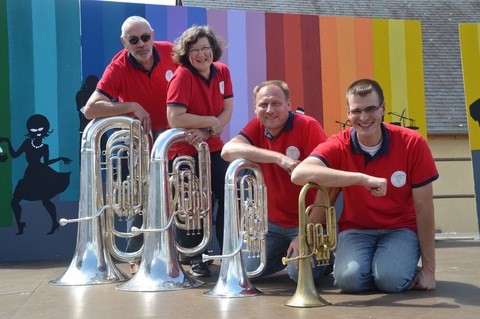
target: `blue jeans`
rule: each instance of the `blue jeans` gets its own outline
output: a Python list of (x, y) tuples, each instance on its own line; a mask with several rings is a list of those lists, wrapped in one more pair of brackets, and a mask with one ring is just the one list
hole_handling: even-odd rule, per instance
[[(295, 263), (293, 262), (288, 263), (287, 266), (283, 265), (282, 258), (286, 256), (288, 248), (291, 242), (298, 234), (298, 227), (288, 228), (282, 227), (272, 223), (268, 223), (268, 231), (266, 237), (266, 253), (267, 259), (264, 271), (258, 278), (273, 274), (284, 269), (286, 267), (289, 277), (296, 282), (298, 281), (298, 269), (295, 269)], [(243, 256), (243, 260), (246, 271), (252, 271), (258, 268), (260, 262), (258, 258), (249, 258), (245, 253)], [(317, 281), (325, 272), (326, 266), (317, 266), (312, 269), (314, 281)]]
[(338, 236), (338, 244), (335, 256), (334, 274), (335, 284), (345, 292), (356, 293), (376, 288), (384, 292), (400, 292), (406, 289), (412, 280), (420, 257), (420, 249), (417, 234), (411, 230), (406, 228), (385, 230), (353, 229), (341, 232)]

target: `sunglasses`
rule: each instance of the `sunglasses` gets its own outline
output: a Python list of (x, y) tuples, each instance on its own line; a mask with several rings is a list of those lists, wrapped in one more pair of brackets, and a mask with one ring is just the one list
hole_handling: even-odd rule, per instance
[(140, 37), (141, 38), (134, 36), (128, 39), (128, 42), (132, 45), (136, 45), (139, 41), (140, 40), (145, 43), (151, 40), (151, 35), (149, 34), (145, 34)]

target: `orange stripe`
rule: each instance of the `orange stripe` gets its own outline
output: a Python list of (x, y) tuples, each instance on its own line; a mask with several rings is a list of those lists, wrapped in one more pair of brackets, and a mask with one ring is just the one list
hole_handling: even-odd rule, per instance
[(356, 18), (354, 22), (355, 42), (356, 52), (356, 56), (357, 74), (358, 78), (365, 78), (374, 79), (373, 47), (372, 30), (372, 20), (363, 18)]
[(339, 76), (337, 40), (337, 26), (335, 17), (320, 17), (320, 32), (321, 54), (322, 75), (323, 93), (323, 113), (324, 121), (323, 126), (328, 135), (334, 134), (340, 131), (339, 124), (335, 123), (337, 121), (345, 122), (347, 117), (342, 117), (340, 109), (345, 108), (345, 100), (340, 98), (338, 92), (340, 91), (339, 84)]
[(285, 80), (288, 84), (291, 92), (291, 101), (293, 111), (297, 107), (305, 107), (304, 97), (302, 65), (301, 63), (302, 59), (301, 44), (300, 15), (296, 14), (285, 14), (283, 18), (284, 28), (283, 26), (285, 43)]
[[(339, 40), (338, 44), (339, 60), (339, 83), (340, 85), (338, 94), (344, 98), (345, 97), (345, 93), (349, 85), (354, 81), (358, 79), (357, 72), (357, 67), (356, 54), (354, 22), (355, 18), (343, 18), (337, 18), (337, 36)], [(346, 101), (341, 109), (342, 118), (346, 118), (347, 114)]]

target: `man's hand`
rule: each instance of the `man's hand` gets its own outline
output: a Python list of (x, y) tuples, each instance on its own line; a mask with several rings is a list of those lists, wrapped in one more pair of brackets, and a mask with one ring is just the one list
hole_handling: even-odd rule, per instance
[(429, 271), (424, 268), (423, 268), (418, 272), (416, 273), (412, 281), (407, 289), (420, 290), (433, 290), (436, 288), (435, 275), (433, 272)]
[(361, 184), (367, 189), (371, 191), (372, 196), (379, 197), (385, 196), (387, 191), (387, 180), (384, 178), (379, 178), (367, 175), (365, 175), (366, 177), (365, 181)]
[(282, 153), (277, 162), (277, 164), (281, 167), (291, 175), (291, 174), (294, 169), (300, 162), (301, 161), (295, 160), (285, 155), (283, 155)]
[(133, 103), (133, 113), (136, 118), (139, 119), (143, 128), (144, 132), (148, 134), (151, 130), (151, 121), (149, 113), (139, 104), (135, 102), (131, 102)]
[[(294, 257), (299, 255), (299, 238), (297, 235), (291, 242), (287, 250), (287, 257), (289, 258)], [(314, 257), (312, 257), (311, 256), (310, 261), (312, 268), (313, 268), (316, 266), (316, 262)], [(296, 260), (294, 261), (295, 269), (297, 269), (298, 271), (299, 267), (298, 260)]]

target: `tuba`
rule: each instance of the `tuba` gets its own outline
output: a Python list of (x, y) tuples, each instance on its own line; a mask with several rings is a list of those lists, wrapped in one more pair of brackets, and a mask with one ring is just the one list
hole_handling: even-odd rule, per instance
[[(207, 247), (211, 240), (212, 218), (211, 194), (210, 157), (208, 144), (202, 141), (194, 145), (198, 153), (198, 173), (196, 172), (194, 159), (189, 156), (181, 156), (173, 163), (171, 172), (169, 168), (168, 152), (172, 145), (187, 141), (187, 137), (184, 129), (169, 129), (161, 134), (154, 143), (150, 164), (150, 180), (148, 209), (145, 226), (140, 229), (132, 228), (132, 233), (144, 233), (144, 247), (140, 266), (136, 274), (129, 281), (117, 286), (117, 290), (126, 291), (161, 291), (176, 290), (201, 286), (203, 282), (186, 275), (178, 260), (178, 251), (190, 255), (199, 254)], [(200, 244), (192, 248), (186, 248), (175, 242), (173, 232), (173, 224), (188, 231), (195, 232), (202, 227), (204, 235)]]
[[(318, 307), (332, 304), (317, 293), (313, 278), (310, 261), (311, 257), (315, 256), (319, 265), (328, 265), (330, 258), (330, 251), (335, 250), (337, 237), (336, 228), (336, 221), (335, 208), (330, 205), (330, 199), (327, 190), (323, 187), (313, 183), (307, 183), (302, 189), (299, 195), (299, 256), (291, 258), (283, 258), (282, 261), (285, 265), (290, 262), (298, 260), (299, 266), (297, 289), (293, 297), (285, 303), (286, 306), (297, 307)], [(325, 228), (320, 222), (319, 224), (307, 223), (309, 212), (316, 207), (321, 207), (325, 208), (326, 222)], [(314, 203), (306, 208), (305, 202), (308, 191), (312, 188), (322, 192), (324, 196), (324, 203)]]
[[(138, 235), (115, 229), (115, 219), (122, 220), (136, 214), (143, 214), (146, 210), (146, 191), (148, 187), (149, 153), (149, 135), (144, 133), (139, 120), (124, 116), (99, 119), (90, 122), (83, 133), (81, 151), (81, 164), (79, 214), (77, 219), (60, 219), (59, 223), (63, 226), (70, 223), (78, 223), (77, 246), (69, 268), (58, 278), (49, 282), (54, 285), (83, 285), (113, 283), (126, 280), (126, 276), (117, 269), (111, 258), (112, 257), (122, 261), (131, 261), (140, 257), (142, 250), (126, 253), (116, 245), (116, 238), (129, 238)], [(108, 137), (105, 150), (102, 155), (101, 144), (102, 137), (106, 137), (114, 129), (113, 133)], [(102, 173), (105, 173), (105, 188), (102, 182)]]
[[(216, 259), (222, 259), (221, 267), (218, 279), (214, 288), (203, 295), (211, 297), (242, 297), (255, 296), (262, 293), (250, 283), (249, 277), (257, 276), (261, 274), (266, 264), (266, 250), (265, 235), (267, 231), (268, 224), (266, 188), (261, 170), (257, 164), (243, 159), (237, 159), (228, 166), (225, 178), (225, 223), (222, 256), (203, 255), (203, 260)], [(243, 264), (242, 253), (247, 254), (248, 258), (260, 258), (259, 268), (247, 273)], [(249, 172), (241, 176), (241, 172)]]

